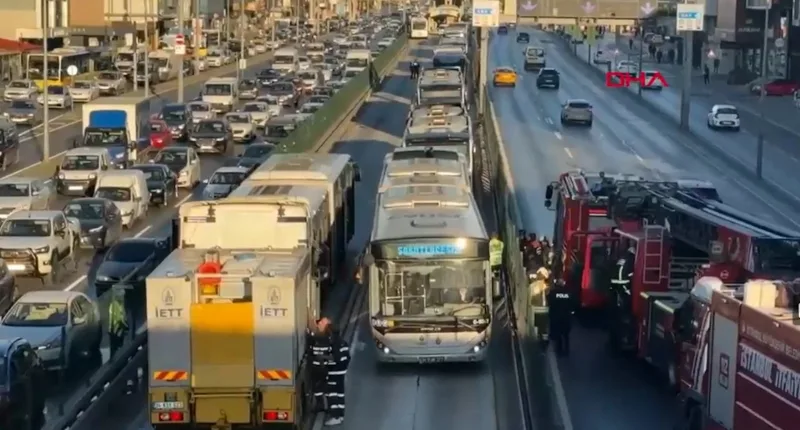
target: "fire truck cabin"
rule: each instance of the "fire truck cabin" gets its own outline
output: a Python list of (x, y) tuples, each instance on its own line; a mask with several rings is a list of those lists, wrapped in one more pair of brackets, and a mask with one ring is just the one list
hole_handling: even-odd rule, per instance
[(686, 374), (682, 375), (685, 398), (683, 414), (684, 428), (691, 430), (784, 430), (797, 429), (800, 421), (800, 320), (797, 315), (800, 304), (800, 285), (796, 280), (789, 282), (757, 279), (741, 284), (726, 284), (717, 278), (703, 278), (713, 285), (710, 312), (704, 312), (702, 320), (679, 322), (677, 326), (686, 349), (699, 353), (684, 355)]

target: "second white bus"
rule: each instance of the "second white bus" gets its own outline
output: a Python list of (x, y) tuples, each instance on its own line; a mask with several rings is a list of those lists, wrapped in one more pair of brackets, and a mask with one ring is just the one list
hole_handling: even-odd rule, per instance
[(410, 29), (411, 27), (410, 36), (411, 39), (426, 39), (429, 37), (428, 26), (428, 20), (423, 17), (416, 17), (410, 19)]

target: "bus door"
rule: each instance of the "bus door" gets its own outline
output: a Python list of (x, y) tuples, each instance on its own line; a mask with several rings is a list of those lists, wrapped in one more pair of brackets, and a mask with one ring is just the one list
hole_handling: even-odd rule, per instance
[(581, 283), (581, 308), (598, 308), (604, 305), (607, 297), (608, 283), (610, 279), (610, 270), (615, 263), (614, 258), (619, 242), (619, 237), (602, 234), (591, 234), (587, 236), (582, 254)]

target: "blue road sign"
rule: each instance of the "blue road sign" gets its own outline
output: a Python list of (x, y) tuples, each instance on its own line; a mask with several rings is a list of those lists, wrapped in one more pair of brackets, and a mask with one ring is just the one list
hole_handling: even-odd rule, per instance
[(692, 11), (688, 12), (679, 12), (676, 16), (680, 19), (698, 19), (699, 17), (699, 13)]
[(478, 15), (492, 15), (493, 13), (493, 9), (491, 8), (477, 8), (473, 10), (473, 14)]

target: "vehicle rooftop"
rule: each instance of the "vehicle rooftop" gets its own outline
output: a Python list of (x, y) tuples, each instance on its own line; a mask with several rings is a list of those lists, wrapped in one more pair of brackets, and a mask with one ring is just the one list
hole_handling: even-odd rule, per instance
[(84, 294), (76, 291), (62, 290), (39, 290), (35, 291), (31, 291), (27, 292), (20, 297), (16, 302), (33, 303), (66, 303), (72, 298), (84, 295)]
[(225, 166), (219, 168), (214, 172), (217, 173), (247, 173), (249, 170), (249, 168), (238, 166)]
[(444, 133), (463, 133), (469, 129), (469, 124), (467, 116), (448, 116), (450, 117), (428, 118), (424, 117), (418, 118), (413, 118), (408, 126), (407, 130), (408, 134)]
[[(294, 277), (308, 252), (308, 248), (298, 248), (291, 250), (263, 251), (255, 252), (241, 252), (219, 249), (220, 255), (226, 273), (241, 273), (246, 276), (258, 275), (272, 277)], [(147, 278), (170, 278), (190, 276), (196, 272), (197, 268), (204, 260), (207, 250), (182, 248), (174, 250)]]
[(18, 211), (11, 214), (5, 220), (18, 219), (51, 219), (58, 215), (64, 214), (59, 210), (24, 210), (22, 211)]
[(254, 181), (285, 180), (289, 179), (310, 180), (315, 180), (328, 182), (337, 177), (350, 161), (350, 156), (346, 154), (273, 154), (257, 169), (251, 173), (249, 180)]

